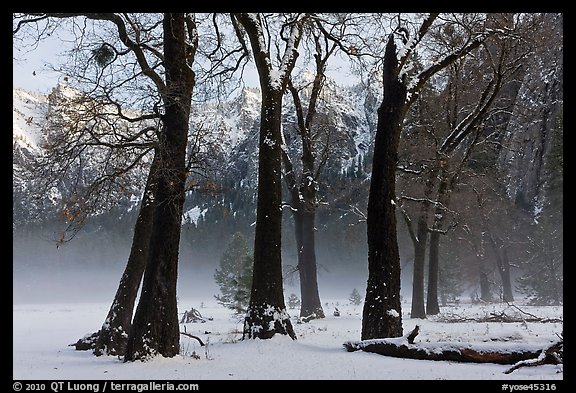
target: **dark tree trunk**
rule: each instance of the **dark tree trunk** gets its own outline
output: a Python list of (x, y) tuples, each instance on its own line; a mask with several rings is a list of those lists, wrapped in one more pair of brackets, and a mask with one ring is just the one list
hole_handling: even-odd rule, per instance
[(484, 257), (481, 256), (480, 259), (481, 266), (479, 271), (480, 289), (480, 300), (487, 302), (492, 302), (492, 297), (490, 283), (488, 275), (484, 266), (485, 262)]
[(160, 165), (158, 171), (156, 200), (149, 252), (140, 299), (134, 318), (132, 327), (128, 340), (125, 361), (144, 360), (151, 356), (158, 355), (173, 357), (179, 353), (179, 328), (177, 310), (176, 290), (179, 246), (186, 174), (185, 158), (192, 90), (194, 85), (194, 74), (187, 62), (188, 58), (184, 14), (176, 14), (166, 13), (164, 17), (163, 25), (164, 37), (164, 64), (166, 72), (166, 91), (163, 97), (165, 112), (162, 117), (163, 128), (159, 136), (159, 146), (157, 150)]
[(318, 318), (324, 318), (325, 316), (320, 300), (317, 281), (317, 269), (315, 249), (315, 211), (309, 212), (301, 210), (293, 211), (293, 215), (295, 226), (296, 242), (298, 249), (298, 268), (300, 280), (301, 296), (301, 302), (300, 317), (309, 319)]
[(438, 288), (439, 266), (439, 247), (440, 233), (436, 232), (433, 232), (430, 238), (429, 261), (428, 285), (426, 311), (427, 315), (436, 315), (440, 313), (440, 310), (438, 298)]
[(281, 112), (283, 91), (272, 88), (265, 82), (262, 88), (262, 99), (259, 150), (258, 191), (257, 214), (255, 233), (253, 279), (250, 302), (244, 324), (243, 337), (267, 339), (273, 337), (277, 333), (288, 335), (294, 339), (296, 338), (289, 316), (286, 311), (283, 291), (281, 249), (282, 196), (281, 187)]
[(417, 224), (417, 238), (413, 240), (414, 252), (413, 275), (413, 282), (410, 318), (425, 318), (426, 316), (424, 298), (424, 285), (425, 277), (424, 273), (425, 269), (425, 260), (428, 232), (428, 203), (424, 201)]
[(291, 211), (293, 215), (298, 262), (298, 268), (301, 292), (301, 300), (300, 317), (308, 320), (325, 317), (319, 295), (317, 277), (317, 269), (315, 249), (316, 188), (316, 183), (313, 179), (312, 170), (314, 166), (314, 160), (308, 138), (302, 138), (304, 144), (302, 159), (304, 170), (298, 186), (291, 161), (287, 155), (283, 155), (286, 172), (284, 178), (289, 190)]
[(503, 243), (501, 239), (495, 238), (494, 234), (489, 234), (490, 242), (495, 256), (497, 268), (501, 278), (503, 291), (502, 296), (502, 300), (505, 302), (513, 302), (514, 300), (510, 276), (510, 266), (509, 261), (506, 250)]
[(289, 192), (295, 227), (295, 232), (298, 260), (298, 268), (301, 291), (301, 301), (300, 316), (308, 321), (315, 318), (324, 318), (325, 316), (320, 299), (317, 278), (317, 269), (315, 249), (315, 221), (318, 204), (317, 198), (318, 178), (327, 159), (326, 150), (320, 157), (320, 162), (316, 168), (315, 162), (317, 157), (314, 152), (314, 139), (311, 135), (311, 129), (315, 118), (317, 102), (323, 87), (324, 73), (329, 54), (323, 57), (318, 53), (314, 56), (316, 60), (316, 73), (308, 105), (308, 109), (305, 117), (299, 90), (295, 88), (290, 79), (288, 86), (293, 98), (295, 109), (299, 134), (302, 144), (302, 152), (301, 156), (302, 172), (298, 181), (291, 160), (286, 151), (283, 152), (283, 158), (286, 171), (284, 177)]
[(402, 322), (400, 298), (400, 262), (397, 237), (395, 199), (395, 179), (401, 127), (406, 109), (406, 85), (399, 79), (396, 51), (393, 35), (389, 35), (384, 57), (383, 78), (384, 95), (382, 103), (378, 110), (378, 118), (370, 189), (367, 213), (368, 259), (369, 273), (362, 322), (362, 340), (390, 337), (398, 337), (402, 335)]
[(129, 258), (114, 299), (105, 321), (98, 333), (98, 337), (94, 350), (94, 355), (124, 355), (131, 326), (133, 313), (136, 299), (146, 264), (148, 254), (152, 224), (153, 220), (154, 204), (155, 174), (157, 170), (158, 162), (156, 154), (150, 169), (134, 231), (132, 244)]
[(428, 224), (429, 220), (430, 204), (436, 185), (436, 180), (438, 172), (437, 168), (433, 167), (429, 174), (425, 185), (424, 200), (421, 204), (417, 224), (417, 228), (416, 237), (412, 239), (414, 248), (413, 281), (411, 307), (410, 317), (414, 318), (425, 318), (426, 316), (424, 299), (425, 263), (426, 250), (428, 238)]
[(430, 236), (428, 285), (426, 314), (429, 315), (436, 315), (440, 313), (438, 297), (439, 265), (439, 246), (442, 224), (445, 213), (441, 207), (448, 207), (449, 197), (449, 181), (446, 175), (445, 169), (441, 169), (440, 176), (441, 180), (438, 189), (437, 201), (439, 202), (435, 210), (434, 219), (432, 227), (432, 232)]
[(270, 54), (268, 50), (263, 44), (265, 40), (261, 17), (242, 13), (233, 15), (241, 24), (249, 37), (255, 64), (258, 72), (262, 95), (259, 145), (258, 194), (254, 249), (253, 277), (250, 301), (243, 326), (243, 338), (254, 338), (267, 339), (272, 337), (277, 333), (296, 338), (285, 304), (283, 291), (281, 247), (282, 203), (281, 174), (282, 154), (282, 136), (281, 132), (282, 112), (282, 100), (290, 74), (295, 64), (298, 54), (296, 50), (301, 37), (303, 20), (299, 18), (291, 27), (291, 38), (287, 40), (286, 52), (282, 59), (281, 71), (272, 72)]
[(514, 299), (512, 287), (510, 275), (510, 265), (507, 252), (504, 248), (502, 256), (502, 266), (500, 270), (501, 277), (503, 286), (503, 301), (508, 302), (514, 302)]

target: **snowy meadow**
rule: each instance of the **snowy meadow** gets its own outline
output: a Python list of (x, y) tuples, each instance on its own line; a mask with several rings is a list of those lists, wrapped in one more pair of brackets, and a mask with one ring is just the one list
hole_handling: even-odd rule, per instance
[[(192, 307), (200, 311), (203, 321), (180, 324), (181, 331), (199, 338), (205, 345), (182, 334), (180, 355), (173, 358), (156, 358), (150, 361), (124, 363), (120, 358), (108, 356), (96, 357), (89, 351), (77, 351), (69, 345), (86, 334), (94, 332), (101, 325), (110, 305), (104, 298), (113, 296), (111, 289), (91, 290), (103, 299), (76, 300), (75, 287), (69, 289), (67, 301), (62, 301), (67, 292), (62, 293), (57, 302), (50, 302), (49, 280), (37, 280), (44, 282), (47, 302), (35, 297), (23, 297), (26, 287), (15, 282), (15, 293), (24, 299), (13, 303), (13, 380), (299, 380), (490, 380), (559, 381), (564, 379), (563, 366), (549, 365), (520, 368), (508, 374), (504, 373), (511, 365), (465, 363), (394, 358), (361, 351), (347, 352), (343, 343), (360, 339), (362, 306), (350, 304), (348, 286), (342, 285), (340, 297), (337, 288), (331, 288), (323, 302), (326, 318), (299, 324), (297, 309), (288, 309), (298, 340), (278, 335), (269, 340), (242, 340), (242, 318), (218, 303), (213, 295), (217, 293), (214, 286), (182, 294), (178, 300), (180, 316)], [(497, 303), (487, 304), (473, 303), (468, 298), (441, 308), (441, 314), (425, 319), (409, 318), (410, 303), (405, 298), (402, 304), (404, 333), (408, 334), (417, 324), (421, 328), (414, 344), (441, 345), (448, 343), (465, 343), (489, 345), (497, 349), (508, 350), (527, 345), (547, 348), (563, 331), (563, 307), (531, 307), (520, 300), (513, 304)], [(520, 322), (495, 321), (503, 316)], [(287, 297), (295, 288), (286, 286)], [(211, 277), (207, 275), (202, 280), (209, 283)], [(538, 317), (543, 322), (529, 322)], [(333, 315), (337, 308), (340, 316)]]

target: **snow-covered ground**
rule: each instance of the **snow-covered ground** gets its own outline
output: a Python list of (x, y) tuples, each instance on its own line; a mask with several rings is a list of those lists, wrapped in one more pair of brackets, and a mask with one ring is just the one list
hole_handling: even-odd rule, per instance
[[(445, 361), (431, 361), (394, 358), (360, 351), (347, 353), (342, 343), (360, 338), (362, 306), (351, 305), (346, 297), (323, 299), (327, 318), (306, 323), (293, 323), (298, 340), (278, 335), (269, 340), (241, 340), (242, 321), (214, 300), (212, 294), (179, 299), (180, 312), (196, 307), (204, 317), (212, 319), (202, 323), (186, 323), (186, 331), (201, 338), (207, 345), (202, 348), (196, 340), (181, 336), (181, 355), (173, 358), (156, 358), (148, 362), (125, 363), (116, 357), (96, 357), (87, 351), (77, 351), (68, 345), (99, 327), (108, 310), (109, 302), (81, 303), (74, 300), (58, 303), (13, 303), (13, 376), (14, 380), (232, 380), (497, 380), (563, 380), (563, 367), (554, 365), (521, 368), (509, 374), (503, 374), (509, 365), (460, 363)], [(444, 323), (443, 319), (486, 317), (491, 313), (530, 317), (527, 313), (543, 318), (563, 318), (563, 307), (533, 307), (517, 302), (515, 307), (504, 304), (460, 304), (442, 308), (442, 315), (423, 320), (406, 317), (411, 306), (405, 301), (403, 327), (406, 334), (419, 324), (420, 332), (414, 343), (457, 342), (488, 343), (503, 348), (513, 348), (518, 345), (535, 344), (546, 347), (562, 333), (563, 323), (520, 322), (516, 323), (484, 322)], [(332, 314), (336, 306), (340, 312), (339, 318)], [(298, 310), (288, 310), (294, 317)]]

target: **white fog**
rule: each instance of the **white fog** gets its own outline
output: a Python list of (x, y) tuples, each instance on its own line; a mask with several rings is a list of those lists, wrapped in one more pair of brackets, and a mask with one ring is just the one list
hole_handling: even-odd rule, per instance
[[(13, 304), (37, 303), (54, 303), (67, 302), (72, 299), (76, 302), (112, 302), (129, 254), (130, 244), (122, 244), (111, 245), (102, 239), (100, 244), (96, 244), (80, 234), (78, 239), (56, 246), (56, 242), (49, 239), (48, 233), (41, 236), (37, 234), (23, 239), (17, 236), (13, 240)], [(219, 293), (219, 288), (214, 279), (214, 272), (219, 263), (219, 256), (195, 258), (192, 250), (181, 250), (177, 289), (179, 298), (200, 298), (204, 300), (213, 300), (215, 295)], [(353, 267), (338, 266), (334, 267), (328, 266), (330, 259), (319, 257), (318, 284), (321, 297), (346, 299), (355, 287), (361, 294), (365, 290), (367, 275), (367, 261), (354, 261)], [(298, 277), (297, 273), (290, 273), (290, 267), (286, 266), (284, 276), (285, 297), (293, 293), (300, 294)], [(285, 265), (294, 265), (295, 261), (285, 258)], [(409, 296), (408, 292), (403, 289), (403, 296)], [(403, 274), (409, 277), (410, 271)]]

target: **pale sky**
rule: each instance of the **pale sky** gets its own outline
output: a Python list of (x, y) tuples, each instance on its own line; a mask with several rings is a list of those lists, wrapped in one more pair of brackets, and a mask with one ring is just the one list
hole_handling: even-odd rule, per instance
[(45, 40), (41, 41), (36, 48), (29, 52), (30, 48), (23, 50), (16, 48), (13, 44), (13, 88), (21, 88), (32, 92), (47, 93), (59, 82), (60, 75), (49, 70), (46, 64), (51, 63), (57, 64), (60, 60), (57, 55), (65, 48), (64, 43), (57, 38), (50, 37)]
[[(23, 50), (13, 45), (13, 87), (23, 89), (32, 92), (47, 94), (64, 77), (58, 73), (49, 70), (48, 64), (54, 64), (56, 67), (61, 61), (65, 61), (65, 57), (61, 56), (63, 52), (69, 48), (70, 44), (66, 45), (67, 44), (53, 35), (41, 41), (35, 49), (27, 48)], [(349, 74), (347, 62), (337, 56), (332, 59), (328, 69), (328, 75), (333, 78), (340, 84), (351, 84), (358, 78)], [(259, 87), (258, 76), (254, 70), (244, 75), (244, 81), (247, 86), (254, 87)]]

